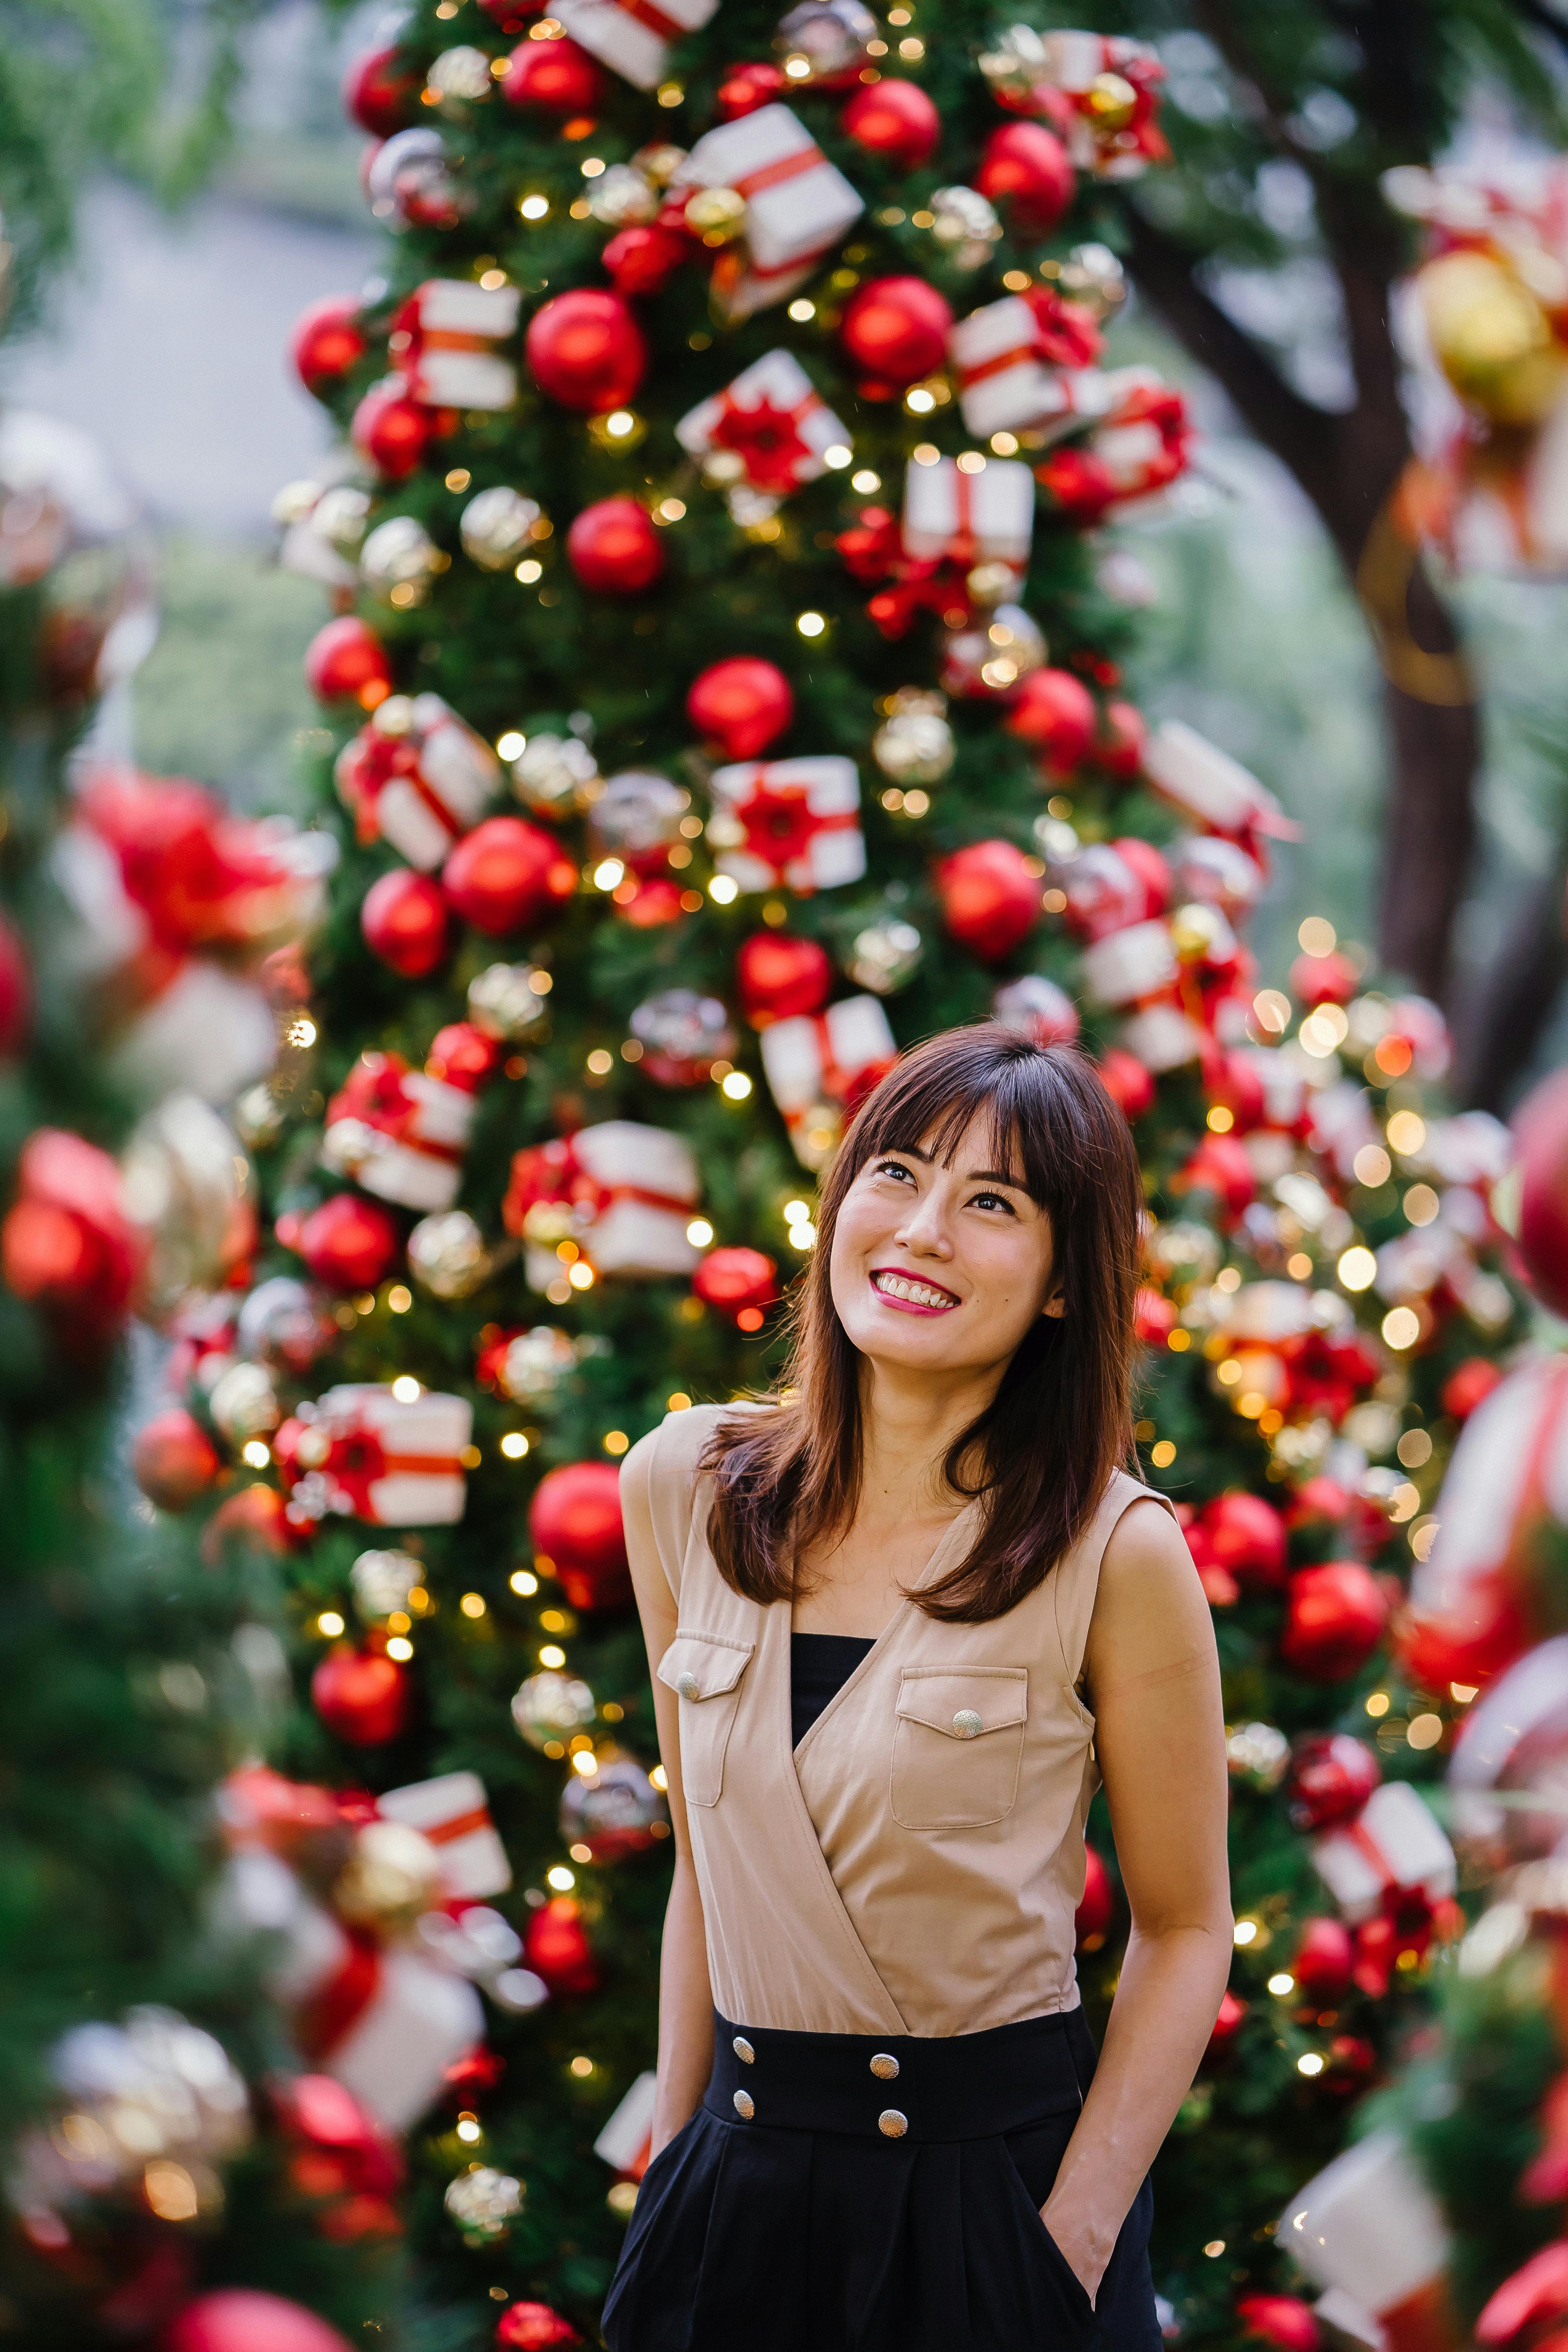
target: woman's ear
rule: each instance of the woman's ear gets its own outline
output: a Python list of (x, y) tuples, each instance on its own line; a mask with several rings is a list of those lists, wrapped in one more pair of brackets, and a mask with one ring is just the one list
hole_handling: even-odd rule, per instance
[(1059, 1290), (1050, 1297), (1041, 1309), (1042, 1316), (1059, 1319), (1065, 1316), (1065, 1298)]

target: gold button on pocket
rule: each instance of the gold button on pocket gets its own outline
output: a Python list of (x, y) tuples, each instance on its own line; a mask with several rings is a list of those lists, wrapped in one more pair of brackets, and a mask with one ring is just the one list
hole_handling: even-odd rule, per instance
[(915, 1666), (903, 1669), (899, 1690), (891, 1770), (891, 1811), (901, 1828), (930, 1832), (984, 1827), (1006, 1818), (1017, 1800), (1028, 1711), (1027, 1668), (999, 1665), (954, 1669)]
[(900, 2072), (900, 2062), (892, 2054), (886, 2053), (877, 2053), (869, 2060), (869, 2070), (876, 2078), (882, 2080), (891, 2080), (897, 2078)]
[(898, 2110), (890, 2108), (882, 2112), (878, 2118), (879, 2129), (882, 2135), (890, 2138), (898, 2138), (905, 2136), (909, 2128), (907, 2116)]
[(732, 2104), (739, 2117), (743, 2120), (751, 2120), (754, 2115), (754, 2103), (751, 2095), (742, 2089), (737, 2089), (732, 2095)]
[(743, 1676), (755, 1644), (679, 1626), (675, 1638), (658, 1665), (658, 1679), (680, 1698), (679, 1732), (681, 1780), (687, 1804), (707, 1808), (718, 1803), (722, 1790), (725, 1754), (741, 1697)]
[(743, 2063), (750, 2064), (754, 2063), (755, 2054), (753, 2046), (746, 2037), (738, 2034), (732, 2038), (732, 2049), (735, 2054)]

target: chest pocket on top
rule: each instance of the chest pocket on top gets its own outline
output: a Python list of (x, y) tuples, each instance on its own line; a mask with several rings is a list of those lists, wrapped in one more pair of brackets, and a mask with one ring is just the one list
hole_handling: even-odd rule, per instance
[(740, 1699), (742, 1679), (755, 1644), (678, 1628), (677, 1635), (658, 1664), (658, 1679), (679, 1696), (680, 1771), (687, 1802), (706, 1808), (716, 1804), (721, 1792), (725, 1755)]
[(911, 1831), (945, 1831), (984, 1826), (1004, 1819), (1016, 1801), (1027, 1711), (1027, 1668), (1002, 1666), (955, 1671), (921, 1668), (904, 1669), (899, 1693), (891, 1773), (891, 1806), (895, 1822)]

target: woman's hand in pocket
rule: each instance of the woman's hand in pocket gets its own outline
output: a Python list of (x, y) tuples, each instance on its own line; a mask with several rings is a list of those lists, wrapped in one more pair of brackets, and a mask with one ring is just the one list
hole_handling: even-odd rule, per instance
[(1041, 2221), (1051, 2241), (1093, 2307), (1115, 2242), (1100, 2246), (1089, 2223), (1059, 2208), (1052, 2199), (1040, 2210)]

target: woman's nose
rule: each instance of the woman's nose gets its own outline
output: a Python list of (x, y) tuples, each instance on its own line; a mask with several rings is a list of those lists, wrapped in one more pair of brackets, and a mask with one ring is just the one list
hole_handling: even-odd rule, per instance
[(949, 1257), (953, 1254), (944, 1211), (937, 1201), (928, 1195), (900, 1226), (896, 1237), (900, 1244), (916, 1253)]

